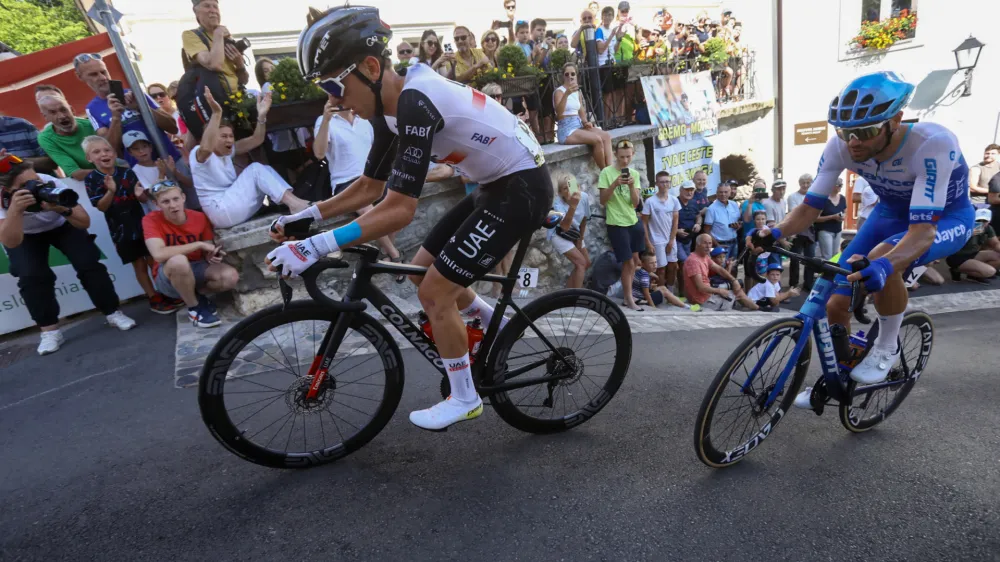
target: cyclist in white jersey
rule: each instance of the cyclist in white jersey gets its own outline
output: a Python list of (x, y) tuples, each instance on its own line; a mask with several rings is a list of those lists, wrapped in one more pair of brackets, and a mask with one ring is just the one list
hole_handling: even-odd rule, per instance
[[(915, 88), (890, 72), (879, 72), (854, 79), (830, 105), (828, 122), (836, 128), (837, 136), (829, 141), (820, 160), (817, 176), (803, 202), (779, 226), (758, 232), (767, 242), (799, 233), (815, 221), (841, 173), (846, 169), (865, 177), (880, 200), (840, 258), (841, 267), (865, 255), (872, 261), (868, 267), (847, 277), (837, 276), (837, 287), (827, 306), (830, 323), (849, 327), (850, 282), (862, 279), (868, 292), (875, 293), (875, 306), (879, 316), (879, 332), (870, 354), (850, 373), (853, 380), (870, 385), (884, 380), (899, 356), (897, 337), (909, 297), (902, 278), (908, 269), (946, 257), (960, 250), (971, 235), (974, 224), (974, 210), (967, 194), (968, 168), (954, 133), (935, 123), (901, 124), (903, 112)], [(796, 406), (810, 408), (808, 388), (796, 398)]]
[(541, 225), (552, 205), (553, 189), (541, 148), (529, 129), (495, 100), (467, 86), (443, 78), (423, 63), (409, 68), (404, 79), (393, 71), (388, 46), (392, 33), (373, 7), (349, 6), (321, 12), (310, 10), (309, 23), (299, 38), (298, 61), (303, 75), (323, 88), (335, 103), (350, 109), (373, 124), (375, 135), (363, 176), (338, 195), (294, 215), (279, 218), (272, 227), (281, 241), (283, 224), (307, 217), (317, 220), (353, 212), (385, 196), (375, 208), (348, 225), (299, 241), (289, 242), (268, 254), (269, 266), (285, 275), (298, 275), (326, 254), (398, 231), (412, 221), (430, 163), (445, 163), (482, 186), (439, 219), (411, 263), (430, 267), (419, 283), (418, 295), (431, 324), (439, 352), (447, 368), (452, 391), (450, 398), (428, 409), (410, 413), (411, 422), (424, 429), (440, 431), (454, 423), (480, 416), (483, 407), (471, 377), (466, 329), (459, 312), (479, 316), (487, 326), (494, 310), (468, 287), (490, 271), (524, 236)]

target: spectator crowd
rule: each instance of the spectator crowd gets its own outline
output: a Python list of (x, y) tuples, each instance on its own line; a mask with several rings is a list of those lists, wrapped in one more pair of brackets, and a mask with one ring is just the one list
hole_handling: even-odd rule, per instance
[[(38, 202), (38, 189), (65, 190), (64, 179), (78, 180), (89, 204), (102, 213), (121, 263), (130, 264), (153, 312), (170, 314), (186, 306), (191, 323), (209, 329), (222, 323), (210, 296), (236, 287), (239, 273), (227, 263), (216, 230), (236, 226), (266, 212), (303, 210), (313, 201), (341, 192), (360, 177), (373, 139), (372, 124), (329, 101), (311, 127), (267, 129), (275, 89), (269, 79), (277, 65), (265, 57), (252, 65), (244, 54), (249, 42), (234, 39), (223, 24), (218, 0), (192, 0), (198, 28), (182, 33), (185, 74), (168, 86), (156, 82), (135, 93), (113, 78), (100, 54), (82, 53), (71, 60), (76, 77), (95, 94), (84, 108), (74, 108), (59, 88), (41, 83), (35, 87), (36, 108), (47, 124), (40, 132), (25, 119), (0, 115), (0, 236), (27, 308), (42, 332), (38, 353), (53, 353), (62, 345), (54, 275), (47, 263), (48, 249), (55, 246), (66, 254), (94, 304), (117, 330), (131, 329), (136, 323), (119, 311), (119, 299), (88, 228), (91, 220), (82, 204)], [(771, 310), (812, 287), (814, 272), (766, 253), (739, 263), (750, 230), (779, 222), (802, 201), (813, 179), (808, 173), (798, 178), (798, 190), (786, 196), (786, 181), (754, 180), (751, 197), (737, 204), (733, 199), (736, 181), (723, 182), (709, 197), (707, 173), (700, 171), (677, 187), (667, 172), (658, 172), (651, 187), (632, 164), (637, 149), (629, 139), (612, 144), (611, 135), (597, 124), (591, 100), (583, 96), (584, 70), (639, 61), (672, 62), (672, 71), (711, 69), (720, 98), (734, 95), (745, 50), (740, 40), (742, 26), (727, 9), (716, 20), (705, 13), (686, 23), (661, 8), (647, 22), (633, 16), (628, 0), (605, 8), (591, 1), (574, 30), (551, 30), (544, 19), (519, 19), (516, 0), (504, 0), (504, 15), (478, 36), (467, 26), (456, 26), (447, 44), (432, 30), (425, 31), (416, 45), (403, 41), (394, 46), (398, 73), (423, 63), (449, 79), (475, 86), (523, 120), (540, 139), (554, 134), (559, 143), (587, 145), (600, 172), (596, 178), (558, 177), (554, 207), (565, 215), (548, 237), (552, 247), (569, 261), (568, 287), (588, 287), (617, 296), (630, 309), (668, 305), (695, 310)], [(1000, 248), (996, 233), (1000, 211), (1000, 146), (990, 144), (970, 174), (970, 195), (978, 205), (976, 230), (965, 249), (946, 260), (953, 278), (981, 282), (998, 274)], [(830, 259), (840, 252), (848, 203), (840, 184), (812, 228), (784, 243), (795, 252)], [(508, 96), (499, 82), (479, 84), (476, 79), (499, 66), (500, 48), (516, 44), (533, 66), (549, 74), (533, 95)], [(610, 249), (592, 257), (585, 242), (591, 219), (603, 209)], [(224, 99), (252, 99), (250, 130), (242, 133), (221, 106)], [(860, 204), (859, 227), (878, 202), (863, 178), (854, 184), (852, 204)], [(720, 45), (730, 59), (727, 65), (706, 67), (701, 55)], [(391, 235), (378, 240), (384, 254), (395, 263), (404, 260)], [(433, 164), (426, 181), (440, 181), (457, 174), (449, 164)], [(262, 90), (247, 90), (251, 65)], [(602, 93), (614, 75), (601, 72)], [(144, 121), (140, 104), (147, 105), (153, 122)], [(511, 255), (497, 266), (505, 275)], [(783, 270), (788, 269), (788, 287), (781, 286)], [(596, 198), (584, 186), (596, 182)], [(468, 192), (479, 188), (463, 177)], [(930, 269), (924, 280), (939, 282)]]

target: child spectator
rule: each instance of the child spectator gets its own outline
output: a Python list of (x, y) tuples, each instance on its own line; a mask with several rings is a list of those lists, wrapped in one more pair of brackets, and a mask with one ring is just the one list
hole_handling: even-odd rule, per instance
[(783, 292), (781, 290), (780, 280), (783, 269), (780, 264), (770, 264), (768, 268), (765, 282), (755, 285), (749, 292), (748, 296), (750, 300), (755, 302), (761, 311), (770, 312), (778, 312), (780, 303), (795, 297), (799, 296), (800, 292), (797, 287), (792, 287), (789, 291)]
[(178, 171), (175, 162), (171, 159), (165, 159), (153, 160), (153, 145), (142, 131), (130, 131), (122, 135), (122, 142), (127, 152), (136, 160), (136, 164), (132, 166), (132, 171), (146, 192), (147, 200), (143, 202), (143, 208), (148, 213), (156, 209), (154, 199), (149, 197), (148, 190), (157, 183), (165, 179), (169, 179), (183, 186), (183, 189), (193, 190), (191, 179)]
[(116, 166), (116, 151), (104, 137), (93, 135), (83, 139), (82, 147), (87, 158), (96, 168), (86, 176), (84, 181), (87, 193), (93, 206), (104, 213), (111, 238), (123, 263), (132, 264), (137, 281), (149, 300), (150, 310), (160, 314), (168, 314), (177, 310), (180, 305), (177, 301), (165, 297), (154, 290), (148, 271), (153, 264), (145, 245), (142, 227), (143, 212), (142, 203), (147, 200), (147, 196), (134, 172), (125, 166)]
[(696, 304), (690, 306), (682, 302), (665, 287), (657, 284), (651, 280), (651, 274), (656, 274), (657, 266), (656, 256), (648, 252), (642, 256), (642, 267), (636, 270), (633, 280), (632, 288), (633, 296), (638, 302), (640, 298), (655, 308), (665, 300), (670, 304), (674, 306), (695, 311), (700, 310), (700, 306)]
[(652, 248), (655, 254), (657, 278), (660, 285), (673, 286), (676, 276), (678, 256), (676, 239), (681, 205), (677, 198), (669, 193), (671, 182), (669, 173), (662, 171), (655, 174), (656, 193), (645, 200), (641, 211), (646, 237), (647, 248)]

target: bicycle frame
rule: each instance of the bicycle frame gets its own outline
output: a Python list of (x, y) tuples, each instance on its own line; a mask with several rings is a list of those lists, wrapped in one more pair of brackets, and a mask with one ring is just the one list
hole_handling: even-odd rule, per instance
[[(361, 259), (355, 270), (342, 302), (360, 304), (365, 299), (401, 333), (442, 376), (447, 376), (447, 372), (434, 342), (400, 310), (390, 298), (372, 283), (372, 277), (381, 274), (391, 274), (424, 275), (427, 271), (426, 267), (372, 261), (377, 252), (374, 248), (346, 248), (345, 252), (361, 254)], [(565, 357), (533, 324), (511, 297), (515, 285), (518, 280), (518, 271), (529, 246), (530, 234), (522, 238), (507, 276), (488, 274), (480, 280), (500, 283), (503, 289), (490, 323), (486, 329), (477, 360), (472, 365), (472, 374), (477, 390), (486, 395), (568, 378), (570, 374), (537, 377), (491, 386), (480, 385), (486, 367), (487, 357), (500, 332), (500, 322), (508, 306), (524, 319), (537, 336), (561, 359), (565, 361)], [(345, 335), (354, 314), (362, 309), (358, 308), (354, 310), (342, 310), (332, 328), (328, 329), (319, 348), (323, 350), (322, 355), (315, 358), (309, 372), (315, 380), (308, 394), (318, 393), (322, 381)], [(506, 373), (506, 378), (511, 379), (545, 364), (548, 359), (542, 359)], [(310, 289), (310, 295), (319, 297)]]

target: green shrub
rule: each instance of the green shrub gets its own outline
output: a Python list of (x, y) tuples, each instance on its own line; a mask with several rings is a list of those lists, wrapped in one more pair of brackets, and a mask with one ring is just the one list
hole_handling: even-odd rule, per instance
[(297, 62), (294, 58), (285, 58), (277, 63), (269, 78), (272, 88), (272, 102), (276, 104), (287, 103), (303, 100), (321, 99), (327, 97), (326, 93), (312, 82), (307, 82), (300, 73)]

